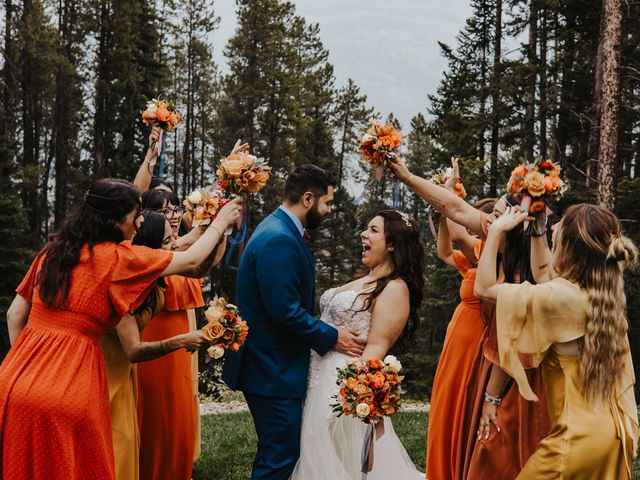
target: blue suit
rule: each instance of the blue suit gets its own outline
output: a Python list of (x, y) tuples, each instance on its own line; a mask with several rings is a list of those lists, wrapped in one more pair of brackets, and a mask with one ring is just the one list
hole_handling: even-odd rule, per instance
[(249, 334), (245, 344), (238, 353), (227, 352), (222, 378), (231, 389), (243, 391), (254, 419), (259, 442), (251, 479), (286, 480), (292, 472), (299, 455), (302, 402), (306, 394), (310, 351), (311, 347), (322, 356), (334, 347), (338, 336), (337, 330), (311, 315), (315, 301), (315, 271), (313, 258), (294, 222), (283, 210), (278, 209), (260, 223), (246, 246), (238, 271), (237, 303), (240, 313), (249, 324)]

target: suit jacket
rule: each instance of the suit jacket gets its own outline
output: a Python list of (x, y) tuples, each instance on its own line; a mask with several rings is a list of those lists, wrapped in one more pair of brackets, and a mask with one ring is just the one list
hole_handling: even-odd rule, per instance
[(237, 302), (240, 313), (249, 326), (249, 334), (246, 342), (239, 352), (227, 352), (223, 372), (223, 379), (230, 388), (253, 394), (285, 398), (304, 398), (306, 394), (310, 352), (311, 347), (322, 356), (335, 346), (338, 335), (337, 330), (312, 315), (315, 301), (315, 269), (312, 255), (291, 218), (282, 209), (278, 209), (259, 224), (246, 246), (238, 269), (237, 290)]

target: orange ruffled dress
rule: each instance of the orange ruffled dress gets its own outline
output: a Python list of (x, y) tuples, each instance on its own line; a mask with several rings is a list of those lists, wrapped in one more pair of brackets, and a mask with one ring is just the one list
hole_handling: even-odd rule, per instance
[(115, 478), (108, 391), (103, 357), (99, 344), (100, 337), (115, 326), (123, 315), (139, 306), (158, 277), (171, 261), (172, 252), (132, 245), (127, 241), (119, 244), (103, 243), (94, 246), (91, 253), (87, 245), (82, 249), (79, 262), (72, 271), (68, 299), (63, 309), (51, 309), (41, 301), (36, 280), (42, 257), (38, 256), (16, 292), (32, 304), (28, 321), (0, 368), (0, 478), (37, 480), (64, 479), (82, 480), (92, 478), (109, 480)]
[[(476, 272), (462, 252), (455, 250), (453, 256), (458, 270), (463, 277), (460, 289), (461, 302), (456, 309), (449, 324), (436, 372), (431, 395), (427, 450), (427, 479), (450, 480), (454, 478), (460, 441), (460, 426), (464, 413), (467, 397), (467, 384), (474, 358), (475, 351), (481, 338), (484, 326), (480, 312), (480, 301), (473, 295)], [(474, 247), (476, 257), (480, 256), (481, 242), (476, 240)]]
[[(195, 418), (194, 390), (192, 378), (192, 354), (183, 349), (171, 353), (155, 360), (138, 364), (138, 419), (140, 431), (140, 478), (147, 480), (190, 480), (194, 458)], [(142, 341), (157, 341), (188, 332), (189, 324), (187, 310), (204, 306), (200, 280), (179, 276), (164, 277), (167, 284), (164, 309), (154, 316), (142, 333)]]

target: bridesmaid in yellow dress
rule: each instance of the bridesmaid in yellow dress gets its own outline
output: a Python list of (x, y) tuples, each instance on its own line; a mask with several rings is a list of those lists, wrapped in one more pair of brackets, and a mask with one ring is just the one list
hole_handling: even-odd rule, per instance
[(627, 335), (626, 300), (624, 290), (623, 269), (637, 260), (637, 249), (621, 232), (620, 221), (610, 212), (596, 205), (582, 204), (569, 208), (554, 232), (552, 270), (555, 278), (544, 284), (496, 284), (496, 255), (502, 235), (526, 219), (527, 215), (510, 209), (492, 224), (477, 272), (475, 292), (482, 300), (496, 303), (497, 330), (501, 367), (515, 379), (522, 396), (530, 400), (538, 399), (528, 383), (519, 353), (531, 354), (536, 364), (541, 365), (552, 427), (548, 436), (542, 440), (518, 476), (518, 480), (568, 479), (573, 480), (629, 480), (632, 474), (632, 460), (637, 449), (638, 419), (633, 387), (635, 380)]

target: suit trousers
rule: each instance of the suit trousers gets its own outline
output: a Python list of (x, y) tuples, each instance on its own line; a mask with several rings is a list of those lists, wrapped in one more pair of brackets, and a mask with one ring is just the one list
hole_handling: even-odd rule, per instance
[(252, 415), (258, 439), (258, 446), (251, 477), (252, 480), (287, 480), (293, 471), (299, 457), (303, 399), (280, 398), (257, 395), (244, 392), (244, 395)]

